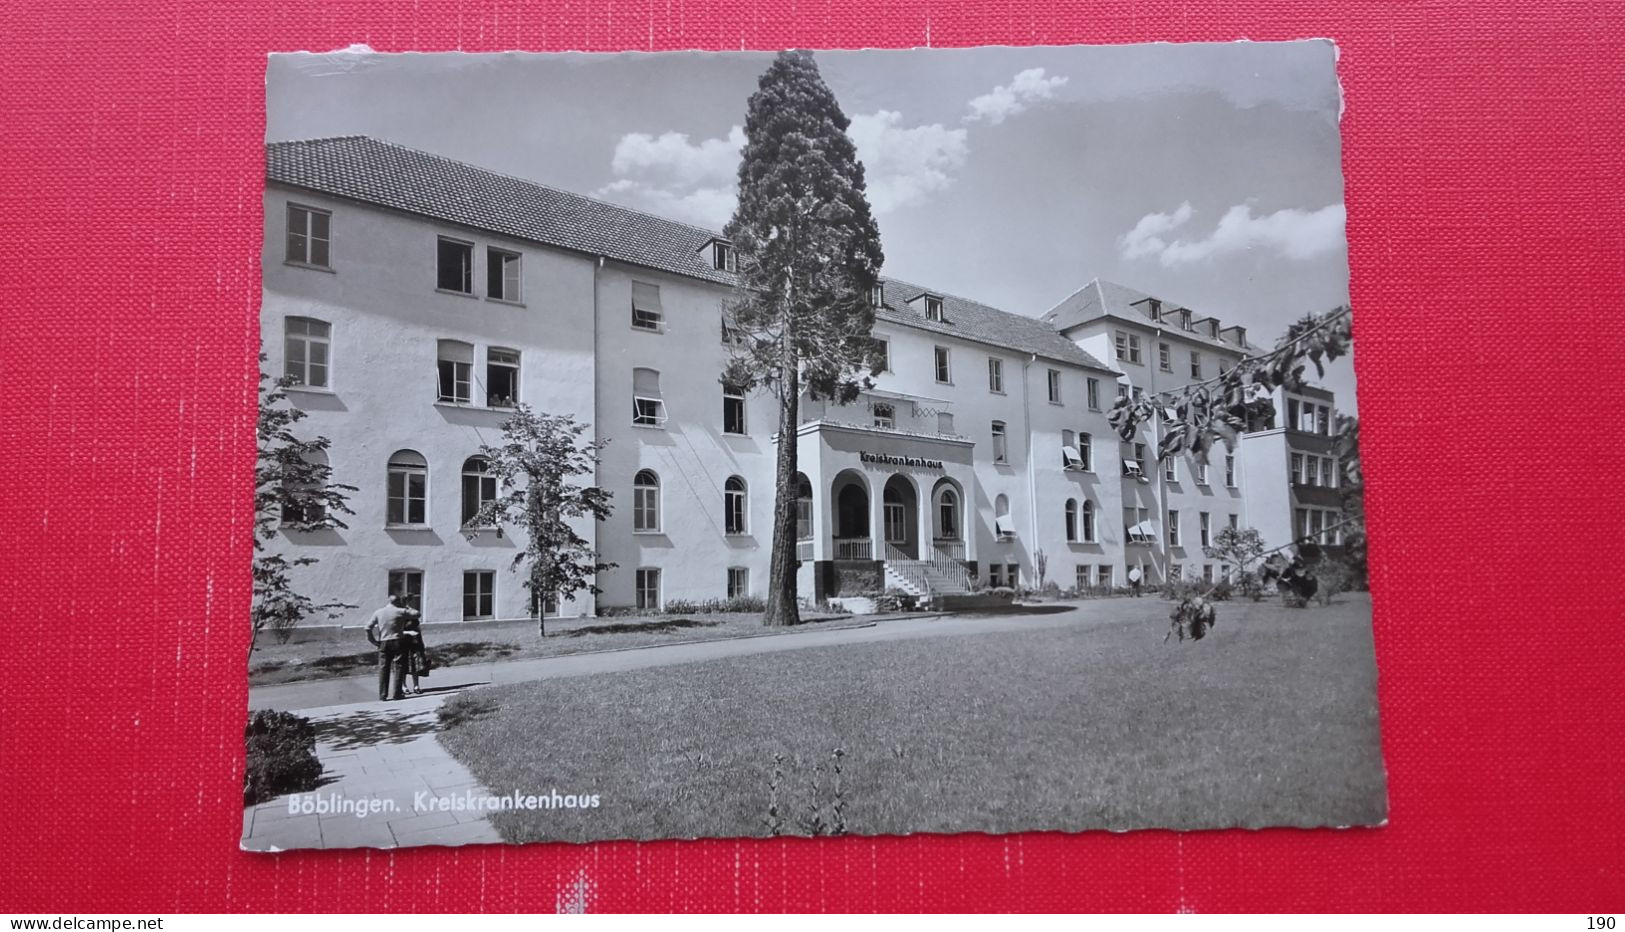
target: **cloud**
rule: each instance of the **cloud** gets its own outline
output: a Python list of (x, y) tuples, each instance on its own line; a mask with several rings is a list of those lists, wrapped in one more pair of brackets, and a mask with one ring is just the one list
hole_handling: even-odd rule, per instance
[[(729, 220), (737, 202), (737, 170), (746, 135), (737, 125), (725, 137), (695, 140), (679, 132), (625, 134), (616, 144), (610, 167), (616, 179), (595, 192), (595, 196), (634, 208), (712, 228), (720, 228)], [(873, 114), (854, 116), (848, 132), (864, 165), (870, 203), (876, 214), (882, 214), (919, 200), (950, 185), (953, 172), (963, 164), (966, 154), (966, 130), (935, 125), (903, 126), (901, 113), (881, 110)]]
[(1026, 110), (1034, 102), (1051, 99), (1055, 90), (1068, 83), (1069, 78), (1062, 76), (1047, 77), (1044, 68), (1033, 68), (1017, 73), (1009, 84), (996, 87), (990, 92), (972, 99), (968, 104), (969, 112), (965, 118), (966, 123), (985, 120), (994, 126)]
[(859, 159), (863, 163), (869, 199), (875, 213), (883, 214), (922, 199), (931, 193), (947, 187), (952, 182), (952, 173), (964, 164), (967, 151), (965, 129), (947, 129), (939, 123), (905, 127), (899, 112), (882, 110), (875, 113), (853, 117), (847, 133), (857, 147)]
[(1153, 213), (1142, 217), (1131, 230), (1119, 239), (1120, 252), (1124, 260), (1156, 255), (1164, 267), (1195, 263), (1230, 253), (1257, 250), (1271, 250), (1288, 259), (1303, 260), (1344, 247), (1345, 208), (1341, 202), (1312, 211), (1290, 208), (1255, 217), (1249, 204), (1236, 205), (1226, 211), (1213, 231), (1203, 238), (1169, 240), (1167, 235), (1189, 222), (1194, 213), (1187, 201), (1171, 213)]

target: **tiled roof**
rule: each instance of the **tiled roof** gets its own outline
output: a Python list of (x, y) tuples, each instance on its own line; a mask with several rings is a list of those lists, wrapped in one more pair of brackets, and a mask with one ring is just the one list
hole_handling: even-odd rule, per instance
[(729, 285), (734, 276), (712, 268), (700, 250), (720, 234), (361, 135), (267, 144), (267, 179), (340, 197), (413, 213), (468, 227)]
[[(884, 279), (884, 308), (877, 311), (877, 319), (1045, 357), (1110, 372), (1116, 372), (1064, 337), (1051, 325), (1040, 320), (1000, 310), (978, 302), (893, 279)], [(907, 302), (927, 292), (943, 300), (943, 322), (927, 321), (922, 307), (910, 306)]]
[[(735, 276), (712, 267), (701, 249), (720, 233), (666, 219), (362, 135), (266, 144), (267, 180), (499, 234), (725, 285), (732, 285)], [(1112, 372), (1044, 322), (932, 290), (944, 299), (945, 323), (930, 322), (904, 303), (929, 289), (889, 279), (885, 281), (886, 308), (877, 312), (880, 319)]]
[[(1064, 300), (1040, 318), (1048, 325), (1063, 331), (1103, 316), (1128, 320), (1147, 326), (1155, 326), (1143, 307), (1153, 296), (1113, 282), (1096, 278)], [(1236, 351), (1249, 352), (1257, 348), (1251, 345), (1240, 346), (1229, 340), (1215, 339), (1203, 330), (1182, 330), (1177, 324), (1163, 320), (1164, 329), (1183, 338)], [(1172, 301), (1162, 300), (1165, 312), (1180, 310), (1183, 306)], [(1193, 322), (1209, 319), (1207, 315), (1190, 308)]]

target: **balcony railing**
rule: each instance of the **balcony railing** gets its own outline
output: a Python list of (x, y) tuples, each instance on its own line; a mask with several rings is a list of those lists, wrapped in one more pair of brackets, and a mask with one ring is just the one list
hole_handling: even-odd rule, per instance
[(834, 560), (861, 560), (865, 561), (873, 559), (872, 541), (867, 538), (860, 539), (834, 539)]

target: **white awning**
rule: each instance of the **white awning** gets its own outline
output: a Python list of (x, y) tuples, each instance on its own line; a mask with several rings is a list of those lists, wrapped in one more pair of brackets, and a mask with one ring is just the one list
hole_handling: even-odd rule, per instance
[(1131, 474), (1139, 475), (1142, 471), (1138, 461), (1131, 459), (1124, 459), (1123, 464), (1126, 471)]
[(1015, 537), (1015, 529), (1012, 519), (1007, 515), (998, 515), (995, 520), (996, 529), (999, 536), (1004, 537)]
[(1082, 468), (1083, 464), (1082, 458), (1078, 448), (1071, 446), (1063, 446), (1063, 453), (1066, 464), (1069, 468)]
[(643, 311), (655, 314), (660, 314), (662, 310), (659, 289), (658, 285), (634, 282), (632, 286), (632, 298), (633, 308), (638, 311)]

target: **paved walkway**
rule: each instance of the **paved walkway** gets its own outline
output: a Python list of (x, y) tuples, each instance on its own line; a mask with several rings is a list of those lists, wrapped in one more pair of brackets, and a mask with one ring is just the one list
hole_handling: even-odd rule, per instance
[[(373, 702), (302, 710), (318, 729), (316, 755), (324, 766), (323, 784), (311, 793), (286, 795), (245, 809), (241, 848), (254, 851), (273, 851), (300, 848), (337, 848), (494, 843), (502, 840), (484, 816), (474, 811), (415, 811), (416, 794), (439, 797), (464, 794), (488, 795), (488, 791), (436, 740), (437, 710), (446, 694), (386, 703)], [(290, 811), (290, 801), (332, 804), (337, 799), (352, 807), (362, 802), (377, 810), (358, 816), (356, 810), (302, 813)]]
[[(423, 683), (430, 694), (390, 703), (377, 701), (377, 676), (361, 676), (251, 688), (250, 707), (295, 710), (312, 720), (318, 731), (316, 754), (325, 767), (323, 785), (313, 793), (282, 797), (245, 809), (242, 846), (245, 850), (270, 851), (303, 848), (396, 847), (500, 842), (499, 834), (480, 813), (472, 811), (416, 811), (416, 796), (489, 795), (489, 791), (439, 744), (437, 709), (447, 697), (469, 687), (606, 673), (816, 647), (1069, 626), (1088, 622), (1087, 615), (1067, 609), (1050, 612), (991, 616), (929, 616), (834, 628), (796, 629), (779, 634), (583, 653), (547, 658), (442, 667)], [(341, 802), (350, 809), (308, 813), (291, 810), (290, 801)], [(358, 817), (353, 807), (361, 803), (382, 809)]]

